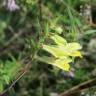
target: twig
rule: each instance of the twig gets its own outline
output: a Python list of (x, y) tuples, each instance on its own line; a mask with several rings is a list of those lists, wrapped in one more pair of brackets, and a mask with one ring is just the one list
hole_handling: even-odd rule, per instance
[(87, 88), (93, 85), (91, 85), (95, 80), (96, 82), (96, 78), (93, 78), (93, 79), (86, 81), (78, 85), (73, 87), (70, 89), (66, 91), (61, 93), (59, 96), (69, 96), (71, 94), (75, 93), (79, 91)]

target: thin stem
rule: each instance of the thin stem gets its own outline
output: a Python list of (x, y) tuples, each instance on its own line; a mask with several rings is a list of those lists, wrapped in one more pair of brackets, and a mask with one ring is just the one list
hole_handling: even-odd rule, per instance
[(96, 82), (96, 78), (93, 78), (93, 79), (86, 81), (80, 84), (73, 87), (66, 91), (61, 93), (59, 96), (69, 96), (71, 94), (75, 93), (80, 92), (80, 91), (93, 86), (94, 85), (93, 82)]

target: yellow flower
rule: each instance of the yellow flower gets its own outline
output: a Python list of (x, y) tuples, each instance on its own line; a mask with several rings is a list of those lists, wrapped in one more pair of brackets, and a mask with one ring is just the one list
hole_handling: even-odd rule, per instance
[(70, 67), (70, 64), (68, 63), (72, 62), (72, 58), (69, 57), (81, 57), (82, 58), (81, 52), (79, 50), (82, 48), (79, 43), (76, 42), (68, 43), (67, 42), (65, 39), (58, 35), (52, 35), (51, 38), (56, 44), (52, 45), (45, 45), (44, 43), (43, 47), (43, 51), (44, 50), (51, 54), (53, 56), (48, 57), (48, 56), (39, 57), (39, 60), (48, 64), (50, 64), (59, 68), (66, 71), (69, 71)]
[[(74, 47), (74, 46), (71, 46), (71, 48), (69, 46), (66, 45), (66, 46), (51, 46), (51, 45), (43, 45), (43, 49), (52, 54), (53, 56), (57, 58), (60, 58), (64, 56), (72, 56), (72, 57), (82, 57), (81, 52), (77, 50), (80, 49), (80, 47), (78, 47), (79, 45), (77, 47), (76, 46)], [(77, 48), (78, 47), (78, 48)]]
[(68, 57), (64, 57), (60, 58), (57, 59), (53, 57), (44, 56), (40, 57), (42, 56), (36, 56), (36, 60), (37, 59), (42, 62), (44, 62), (51, 65), (55, 66), (63, 70), (68, 71), (69, 71), (70, 67), (69, 63), (73, 61)]

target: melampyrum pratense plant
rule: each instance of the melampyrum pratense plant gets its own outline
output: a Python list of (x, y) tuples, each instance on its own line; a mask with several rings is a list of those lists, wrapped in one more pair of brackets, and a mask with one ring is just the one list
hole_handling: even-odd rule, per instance
[(79, 43), (75, 42), (68, 43), (65, 39), (60, 36), (56, 34), (51, 34), (50, 38), (49, 39), (53, 40), (54, 43), (52, 44), (46, 44), (48, 45), (44, 44), (43, 43), (42, 48), (41, 50), (43, 49), (44, 50), (51, 54), (52, 55), (44, 55), (43, 53), (43, 56), (37, 56), (36, 59), (46, 63), (46, 64), (50, 64), (54, 66), (56, 66), (61, 69), (65, 71), (69, 71), (70, 69), (70, 63), (72, 62), (72, 58), (75, 57), (82, 57), (82, 56), (79, 50), (81, 49), (81, 47)]
[[(31, 38), (26, 38), (27, 43), (26, 45), (30, 54), (31, 54), (30, 56), (32, 60), (32, 62), (30, 63), (34, 64), (33, 61), (42, 62), (45, 64), (48, 64), (53, 65), (53, 66), (65, 71), (70, 71), (71, 65), (71, 64), (76, 57), (78, 57), (82, 58), (81, 52), (80, 51), (82, 48), (80, 44), (76, 42), (76, 40), (67, 41), (68, 37), (66, 38), (64, 38), (63, 34), (64, 34), (66, 30), (62, 27), (62, 23), (64, 23), (63, 16), (62, 14), (58, 12), (54, 12), (54, 14), (50, 11), (51, 7), (48, 9), (43, 3), (41, 7), (45, 7), (43, 9), (39, 8), (40, 12), (36, 12), (31, 8), (35, 8), (36, 7), (39, 0), (20, 0), (22, 1), (17, 0), (18, 4), (22, 3), (21, 4), (21, 6), (24, 12), (28, 12), (27, 11), (32, 9), (33, 14), (36, 22), (35, 23), (37, 31), (36, 33), (31, 36)], [(0, 93), (2, 93), (7, 86), (10, 85), (11, 85), (12, 81), (14, 82), (18, 73), (21, 72), (24, 66), (21, 61), (17, 59), (13, 56), (11, 56), (10, 59), (4, 60), (6, 61), (0, 60)], [(68, 34), (70, 33), (73, 39), (74, 38), (76, 37), (76, 32), (77, 32), (75, 24), (76, 24), (75, 19), (73, 21), (73, 16), (71, 12), (69, 7), (66, 9), (68, 12), (69, 19), (65, 20), (69, 25), (69, 20), (71, 23), (71, 29), (70, 29)], [(11, 12), (15, 11), (20, 10), (20, 6), (16, 4), (16, 1), (14, 0), (5, 0), (4, 4), (5, 4), (7, 10), (11, 11)], [(47, 12), (51, 13), (50, 14), (50, 16), (47, 15), (49, 15)], [(49, 6), (51, 6), (49, 1)], [(36, 10), (38, 9), (37, 7)], [(53, 0), (52, 2), (54, 2)], [(39, 4), (40, 5), (40, 1)], [(54, 11), (53, 9), (52, 11)], [(37, 14), (37, 18), (36, 16)], [(6, 2), (7, 1), (9, 2)], [(40, 16), (41, 15), (43, 16)]]

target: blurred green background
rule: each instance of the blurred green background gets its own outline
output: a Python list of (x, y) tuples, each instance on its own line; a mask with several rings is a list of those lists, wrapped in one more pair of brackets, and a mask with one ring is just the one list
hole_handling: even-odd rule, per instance
[[(96, 1), (94, 0), (16, 0), (16, 4), (20, 7), (18, 8), (20, 9), (11, 11), (12, 10), (8, 9), (7, 2), (9, 0), (5, 0), (5, 4), (4, 5), (4, 0), (0, 0), (0, 62), (6, 62), (6, 60), (10, 60), (9, 53), (17, 59), (19, 55), (21, 59), (22, 58), (28, 57), (30, 53), (34, 53), (34, 52), (38, 46), (37, 46), (39, 39), (42, 42), (45, 37), (52, 32), (55, 33), (61, 33), (62, 30), (62, 35), (68, 42), (72, 42), (74, 41), (79, 42), (82, 46), (83, 47), (81, 52), (83, 56), (83, 58), (82, 59), (78, 58), (74, 60), (72, 64), (73, 72), (74, 76), (72, 77), (65, 72), (57, 68), (50, 65), (44, 64), (40, 62), (32, 62), (30, 71), (17, 82), (4, 96), (92, 96), (96, 96), (96, 80), (92, 81), (94, 82), (89, 82), (88, 84), (84, 83), (84, 86), (79, 88), (79, 87), (81, 83), (89, 81), (94, 79), (92, 78), (96, 78)], [(68, 95), (62, 95), (61, 93), (69, 90), (73, 88), (73, 93), (70, 95), (70, 90)], [(24, 61), (25, 66), (27, 64), (25, 63), (30, 61), (30, 57)], [(32, 47), (29, 41), (32, 40)], [(74, 89), (74, 87), (75, 85), (77, 89)], [(8, 87), (6, 85), (5, 89)]]

